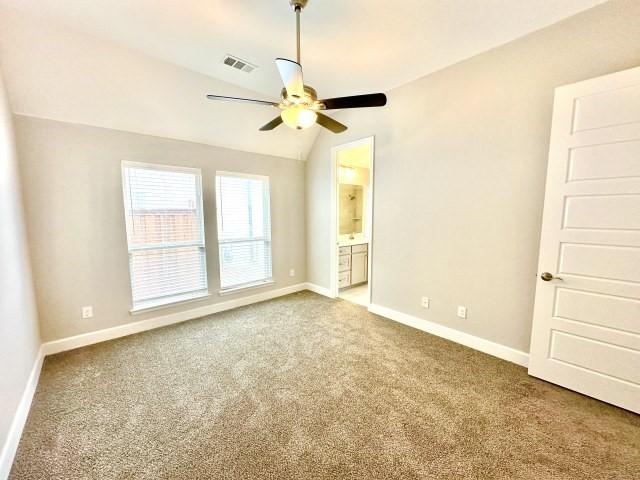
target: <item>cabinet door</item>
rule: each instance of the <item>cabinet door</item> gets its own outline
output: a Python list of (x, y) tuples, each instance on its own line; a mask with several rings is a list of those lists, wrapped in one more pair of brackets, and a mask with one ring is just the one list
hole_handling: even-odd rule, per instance
[(367, 279), (367, 255), (366, 251), (361, 253), (356, 253), (352, 254), (351, 263), (351, 284), (355, 284), (365, 282)]
[(365, 243), (363, 244), (354, 245), (350, 248), (352, 248), (352, 253), (362, 253), (362, 252), (366, 253), (368, 249), (368, 244)]
[(351, 268), (351, 255), (340, 255), (338, 264), (339, 268), (338, 271), (340, 272), (349, 271)]
[(342, 288), (347, 287), (351, 285), (350, 274), (349, 270), (345, 272), (340, 273), (338, 278), (339, 284), (339, 288)]

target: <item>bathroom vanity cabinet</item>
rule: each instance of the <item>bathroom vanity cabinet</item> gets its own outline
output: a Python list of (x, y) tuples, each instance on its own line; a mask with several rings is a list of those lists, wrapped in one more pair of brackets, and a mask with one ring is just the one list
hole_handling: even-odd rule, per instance
[(368, 243), (361, 243), (351, 245), (339, 246), (338, 267), (338, 274), (339, 288), (343, 288), (362, 283), (367, 282), (368, 264), (367, 258), (368, 254)]

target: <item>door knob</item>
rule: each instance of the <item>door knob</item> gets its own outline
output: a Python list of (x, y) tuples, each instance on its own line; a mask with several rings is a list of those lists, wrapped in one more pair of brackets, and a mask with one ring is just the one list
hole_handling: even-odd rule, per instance
[(543, 281), (547, 281), (547, 282), (555, 279), (556, 280), (562, 280), (562, 278), (554, 276), (554, 275), (548, 272), (543, 272), (540, 276), (540, 277)]

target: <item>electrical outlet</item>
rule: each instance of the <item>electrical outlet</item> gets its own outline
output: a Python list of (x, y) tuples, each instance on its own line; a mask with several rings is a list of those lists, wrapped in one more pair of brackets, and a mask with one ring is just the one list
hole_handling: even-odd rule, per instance
[(467, 317), (467, 307), (463, 306), (458, 306), (457, 309), (457, 316), (460, 318), (466, 319)]
[(422, 297), (421, 302), (421, 306), (426, 309), (429, 309), (430, 305), (430, 298), (428, 297)]
[(295, 268), (294, 270), (293, 268), (289, 270), (289, 276), (291, 277), (295, 277)]
[(93, 317), (93, 310), (92, 306), (84, 306), (86, 307), (82, 307), (82, 318), (84, 319), (88, 319)]

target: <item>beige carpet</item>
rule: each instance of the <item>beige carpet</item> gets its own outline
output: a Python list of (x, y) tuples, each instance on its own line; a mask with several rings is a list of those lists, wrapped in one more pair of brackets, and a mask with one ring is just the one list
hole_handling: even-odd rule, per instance
[(47, 359), (10, 478), (16, 479), (293, 479), (471, 478), (538, 479), (640, 479), (640, 417), (597, 401), (529, 377), (525, 369), (368, 313), (363, 307), (304, 292), (217, 315), (53, 356)]

